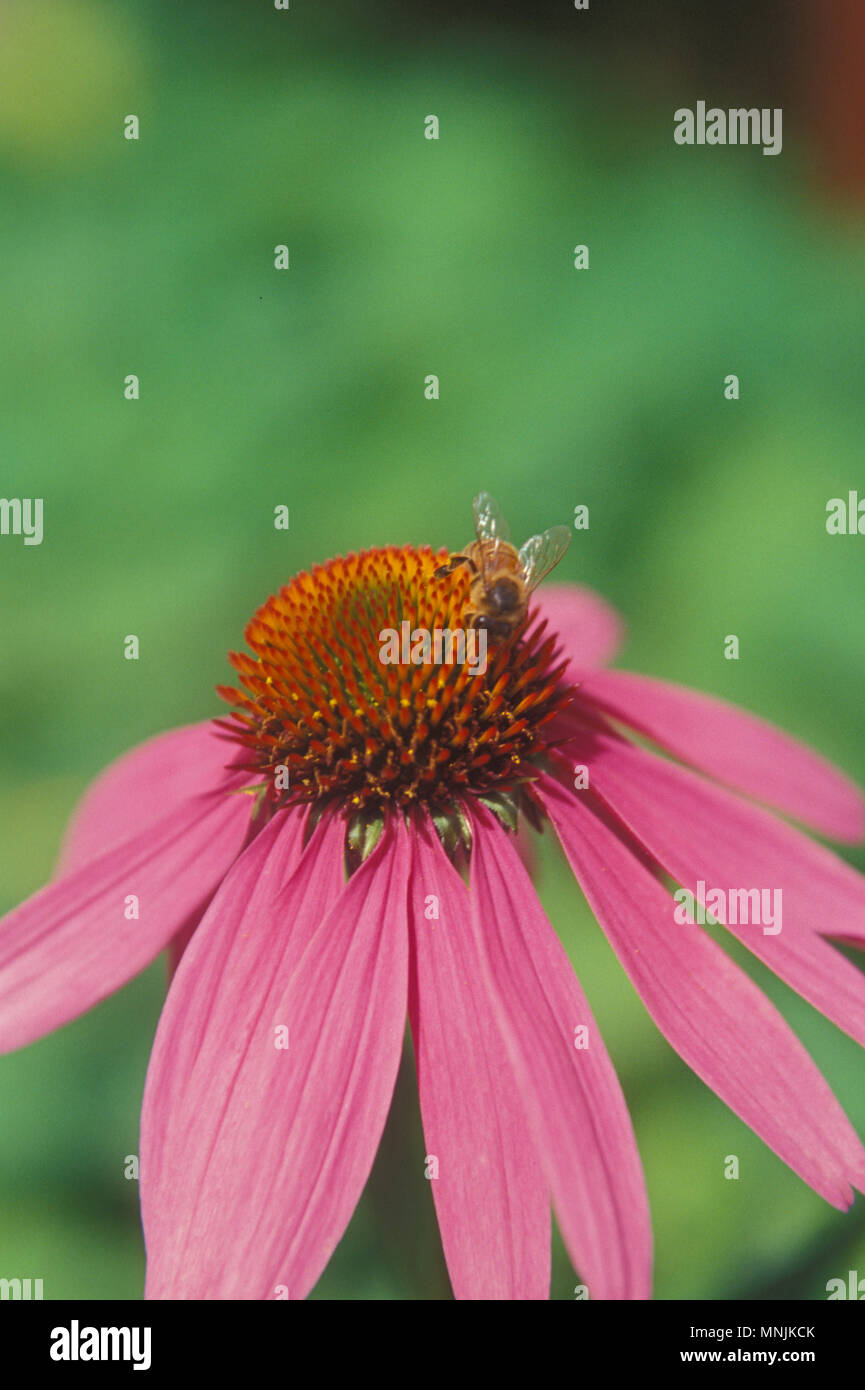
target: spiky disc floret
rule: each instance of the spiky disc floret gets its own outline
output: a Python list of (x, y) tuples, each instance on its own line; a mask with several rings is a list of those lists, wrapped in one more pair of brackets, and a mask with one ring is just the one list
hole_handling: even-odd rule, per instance
[(508, 641), (489, 646), (485, 670), (472, 671), (469, 664), (387, 664), (381, 660), (382, 633), (408, 622), (412, 631), (457, 630), (463, 626), (471, 577), (465, 565), (436, 578), (448, 552), (422, 548), (389, 546), (348, 555), (297, 575), (255, 613), (244, 634), (251, 653), (229, 654), (243, 688), (219, 687), (219, 694), (235, 707), (230, 721), (219, 721), (248, 751), (246, 766), (258, 779), (271, 810), (298, 803), (338, 804), (357, 826), (374, 824), (386, 808), (424, 804), (436, 819), (452, 816), (466, 794), (501, 796), (532, 776), (531, 757), (544, 746), (539, 731), (571, 697), (556, 663), (555, 638), (544, 636), (544, 626), (525, 621)]

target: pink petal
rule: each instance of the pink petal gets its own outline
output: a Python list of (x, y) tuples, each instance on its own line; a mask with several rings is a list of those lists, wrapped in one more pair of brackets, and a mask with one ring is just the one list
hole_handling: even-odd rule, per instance
[[(341, 890), (343, 823), (320, 823), (294, 875), (281, 891), (282, 847), (278, 816), (242, 856), (200, 925), (175, 977), (159, 1028), (146, 1086), (142, 1122), (142, 1205), (148, 1250), (148, 1298), (227, 1299), (303, 1298), (313, 1286), (345, 1229), (368, 1176), (389, 1106), (402, 1050), (407, 992), (406, 888), (409, 864), (407, 835), (400, 821), (386, 829), (376, 849)], [(276, 1048), (279, 1027), (288, 1027), (288, 1050)]]
[(654, 679), (619, 671), (590, 673), (581, 685), (580, 697), (721, 782), (747, 794), (840, 841), (856, 842), (865, 837), (865, 801), (859, 789), (835, 768), (805, 746), (751, 714), (715, 698)]
[(760, 925), (729, 924), (729, 930), (795, 990), (865, 1046), (865, 978), (855, 966), (815, 934), (818, 930), (848, 932), (852, 929), (851, 915), (855, 910), (858, 927), (865, 934), (865, 880), (832, 854), (773, 817), (682, 768), (615, 739), (599, 738), (590, 756), (590, 782), (653, 855), (676, 880), (695, 894), (699, 880), (711, 889), (763, 888), (780, 891), (781, 931), (765, 933)]
[(865, 1185), (865, 1152), (831, 1090), (791, 1029), (759, 989), (700, 928), (675, 924), (672, 897), (585, 801), (586, 792), (569, 793), (548, 776), (540, 780), (543, 799), (568, 858), (590, 904), (625, 969), (661, 1031), (693, 1070), (790, 1166), (833, 1205), (844, 1208), (853, 1200), (848, 1184)]
[[(145, 830), (65, 877), (54, 881), (0, 921), (0, 1051), (11, 1051), (60, 1026), (111, 993), (149, 964), (198, 905), (208, 898), (241, 847), (249, 821), (249, 799), (223, 795), (190, 799)], [(139, 919), (126, 919), (128, 895), (137, 896)]]
[[(280, 887), (284, 886), (297, 868), (301, 860), (308, 819), (308, 808), (302, 807), (294, 811), (282, 831), (280, 848), (282, 866)], [(187, 948), (213, 898), (212, 894), (190, 917), (181, 929), (174, 936), (167, 948), (167, 984), (171, 983)], [(214, 891), (219, 892), (219, 884)]]
[(569, 584), (546, 584), (533, 595), (533, 608), (539, 616), (548, 620), (550, 631), (558, 633), (574, 674), (604, 666), (613, 659), (620, 647), (624, 636), (624, 624), (616, 611), (591, 589)]
[(212, 720), (178, 729), (154, 737), (117, 759), (88, 787), (67, 828), (56, 876), (71, 872), (138, 833), (190, 797), (252, 780), (250, 774), (226, 774), (225, 765), (237, 755), (237, 747), (220, 735)]
[[(474, 833), (471, 860), (471, 883), (476, 950), (485, 962), (488, 980), (500, 1003), (504, 1033), (540, 1153), (548, 1173), (555, 1209), (567, 1248), (593, 1299), (648, 1299), (651, 1281), (651, 1230), (643, 1174), (627, 1108), (611, 1062), (567, 955), (543, 912), (511, 840), (491, 815), (481, 809), (473, 813)], [(588, 1047), (577, 1050), (575, 1029), (582, 1024), (588, 1031)]]
[[(545, 1299), (549, 1298), (551, 1225), (549, 1193), (532, 1140), (498, 1025), (496, 1007), (484, 983), (484, 968), (477, 952), (468, 892), (425, 820), (419, 818), (414, 830), (409, 917), (413, 951), (409, 1003), (427, 1155), (438, 1159), (438, 1174), (430, 1180), (451, 1281), (456, 1299)], [(438, 899), (438, 917), (427, 918), (425, 910), (429, 893)]]

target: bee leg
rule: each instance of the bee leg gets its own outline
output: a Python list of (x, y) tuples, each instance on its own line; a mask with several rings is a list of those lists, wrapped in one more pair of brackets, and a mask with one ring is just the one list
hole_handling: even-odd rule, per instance
[(444, 565), (438, 568), (434, 573), (434, 577), (438, 578), (447, 576), (454, 572), (461, 564), (468, 564), (471, 568), (473, 573), (477, 573), (477, 568), (469, 557), (465, 556), (454, 556)]

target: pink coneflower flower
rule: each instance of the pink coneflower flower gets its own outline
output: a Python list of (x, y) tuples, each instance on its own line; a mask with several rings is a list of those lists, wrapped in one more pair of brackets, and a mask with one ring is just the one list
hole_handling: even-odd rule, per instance
[[(445, 552), (387, 546), (301, 573), (257, 611), (245, 634), (251, 654), (231, 656), (241, 687), (224, 691), (234, 715), (155, 738), (108, 769), (85, 797), (66, 841), (59, 878), (7, 916), (0, 932), (0, 1044), (11, 1050), (66, 1022), (123, 984), (168, 946), (175, 969), (154, 1044), (142, 1112), (141, 1191), (150, 1298), (302, 1298), (313, 1287), (345, 1229), (368, 1176), (388, 1113), (409, 1016), (429, 1172), (452, 1287), (457, 1298), (548, 1298), (551, 1206), (575, 1266), (593, 1298), (648, 1298), (652, 1239), (642, 1170), (623, 1092), (571, 965), (536, 897), (512, 828), (551, 822), (590, 905), (659, 1029), (690, 1066), (799, 1175), (834, 1206), (845, 1208), (865, 1181), (865, 1153), (828, 1085), (779, 1012), (699, 925), (679, 922), (670, 879), (711, 907), (719, 890), (782, 889), (783, 930), (730, 921), (730, 929), (783, 979), (855, 1039), (865, 1044), (865, 981), (823, 935), (865, 943), (865, 878), (756, 803), (763, 803), (842, 841), (863, 836), (862, 796), (823, 760), (745, 712), (659, 681), (601, 669), (619, 642), (619, 621), (601, 600), (579, 587), (543, 587), (511, 639), (492, 644), (486, 671), (472, 675), (465, 664), (386, 665), (379, 660), (379, 633), (409, 618), (413, 629), (458, 628), (471, 581), (466, 566), (436, 578)], [(634, 744), (631, 729), (673, 758)]]

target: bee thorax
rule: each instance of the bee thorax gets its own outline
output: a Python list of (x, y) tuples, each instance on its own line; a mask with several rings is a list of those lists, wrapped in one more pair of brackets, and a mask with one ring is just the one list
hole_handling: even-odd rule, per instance
[(487, 588), (486, 593), (487, 608), (494, 614), (502, 614), (507, 613), (519, 606), (521, 599), (520, 589), (516, 582), (509, 578), (502, 578), (495, 581)]

